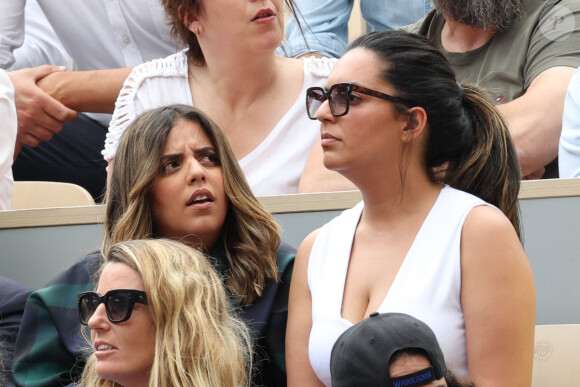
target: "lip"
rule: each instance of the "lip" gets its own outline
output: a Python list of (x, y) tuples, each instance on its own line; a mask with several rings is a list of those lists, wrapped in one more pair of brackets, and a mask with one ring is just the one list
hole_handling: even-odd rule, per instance
[[(200, 209), (204, 209), (212, 206), (215, 200), (214, 196), (209, 190), (204, 188), (205, 189), (199, 189), (193, 192), (186, 204), (187, 207), (195, 208)], [(197, 197), (202, 197), (204, 196), (208, 197), (206, 201), (197, 202), (195, 201)]]
[(323, 147), (328, 146), (339, 141), (341, 141), (327, 132), (322, 132), (321, 135), (321, 144)]
[[(99, 357), (107, 356), (117, 350), (119, 349), (115, 347), (115, 346), (107, 342), (99, 340), (98, 340), (94, 342), (93, 347), (95, 351), (96, 356)], [(102, 346), (105, 345), (111, 347), (105, 350), (99, 350), (98, 348)]]
[(277, 14), (270, 8), (263, 8), (258, 11), (255, 15), (252, 20), (252, 22), (262, 23), (266, 23), (271, 22), (271, 21), (276, 19)]

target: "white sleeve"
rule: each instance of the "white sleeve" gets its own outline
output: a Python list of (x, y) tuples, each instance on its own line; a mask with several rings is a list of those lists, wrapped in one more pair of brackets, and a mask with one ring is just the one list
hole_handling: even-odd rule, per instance
[(13, 50), (21, 46), (24, 40), (24, 16), (26, 0), (0, 0), (0, 68), (5, 69), (11, 66), (14, 62)]
[(101, 152), (105, 160), (109, 162), (114, 158), (122, 135), (128, 126), (134, 119), (136, 115), (135, 101), (139, 85), (144, 77), (146, 64), (135, 66), (125, 81), (115, 103), (115, 107), (106, 137), (103, 151)]
[(315, 77), (324, 79), (326, 81), (338, 60), (339, 59), (334, 58), (324, 57), (320, 58), (314, 57), (306, 57), (302, 59), (305, 65), (305, 72), (310, 73)]
[[(187, 56), (182, 52), (168, 57), (144, 63), (135, 67), (126, 79), (117, 99), (102, 153), (105, 159), (110, 162), (114, 158), (122, 135), (133, 120), (141, 113), (146, 110), (174, 103), (188, 103), (185, 99), (189, 93), (189, 88), (187, 82)], [(175, 86), (174, 79), (178, 79), (177, 83), (187, 86), (187, 92), (180, 92)]]
[(5, 210), (10, 208), (10, 204), (13, 188), (12, 164), (13, 164), (14, 149), (17, 132), (17, 124), (16, 111), (14, 103), (14, 89), (9, 77), (4, 70), (0, 69), (0, 117), (2, 117), (0, 125), (0, 186), (0, 210)]
[(66, 66), (69, 71), (73, 69), (73, 60), (63, 46), (36, 0), (29, 0), (26, 2), (25, 15), (25, 34), (24, 41), (21, 47), (14, 50), (13, 55), (16, 61), (8, 70), (16, 70), (29, 67), (36, 67), (45, 64)]
[(563, 116), (562, 121), (562, 129), (559, 146), (558, 162), (559, 164), (559, 176), (562, 178), (569, 178), (580, 177), (580, 68), (575, 73), (570, 82), (565, 99)]

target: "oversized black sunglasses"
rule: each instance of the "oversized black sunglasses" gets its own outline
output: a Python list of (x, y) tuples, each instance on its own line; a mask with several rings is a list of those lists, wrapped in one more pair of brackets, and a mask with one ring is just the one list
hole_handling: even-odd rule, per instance
[(352, 94), (353, 91), (359, 93), (402, 104), (410, 107), (410, 103), (401, 98), (395, 97), (373, 90), (351, 83), (337, 83), (332, 86), (326, 91), (321, 87), (311, 87), (307, 89), (306, 96), (306, 107), (309, 118), (313, 120), (317, 119), (316, 115), (318, 110), (324, 101), (329, 100), (330, 109), (333, 116), (337, 117), (346, 115), (348, 113)]
[(80, 320), (82, 324), (87, 325), (89, 320), (93, 315), (100, 304), (104, 302), (106, 311), (109, 321), (116, 323), (127, 321), (130, 317), (135, 303), (148, 304), (145, 292), (137, 290), (125, 289), (114, 289), (102, 296), (98, 293), (93, 291), (78, 293), (78, 308)]

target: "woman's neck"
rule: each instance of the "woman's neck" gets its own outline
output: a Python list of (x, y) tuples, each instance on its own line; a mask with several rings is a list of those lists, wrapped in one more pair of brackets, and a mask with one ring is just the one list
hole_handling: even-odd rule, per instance
[(276, 83), (280, 76), (281, 63), (285, 58), (278, 58), (273, 54), (268, 56), (256, 57), (246, 56), (242, 58), (234, 58), (227, 54), (214, 55), (209, 54), (205, 55), (205, 64), (201, 67), (190, 62), (189, 66), (191, 77), (204, 89), (212, 88), (214, 93), (220, 97), (226, 103), (236, 105), (253, 102)]
[(391, 168), (387, 171), (379, 168), (374, 168), (374, 173), (367, 173), (363, 178), (355, 179), (355, 183), (361, 192), (365, 206), (364, 221), (370, 224), (380, 225), (406, 218), (418, 211), (422, 213), (432, 205), (442, 187), (441, 184), (432, 182), (422, 165), (413, 166), (409, 165), (406, 171), (401, 174), (398, 169)]

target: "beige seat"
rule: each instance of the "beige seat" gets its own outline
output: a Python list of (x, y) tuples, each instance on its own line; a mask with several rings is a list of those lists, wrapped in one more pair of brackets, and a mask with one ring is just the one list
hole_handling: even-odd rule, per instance
[(13, 195), (11, 202), (11, 209), (25, 209), (72, 206), (94, 205), (95, 201), (88, 191), (82, 187), (74, 184), (55, 182), (33, 181), (18, 181), (14, 183)]
[(578, 376), (578, 371), (580, 367), (580, 324), (555, 324), (553, 325), (537, 325), (535, 332), (534, 360), (533, 365), (532, 387), (576, 387), (580, 386), (580, 380)]

